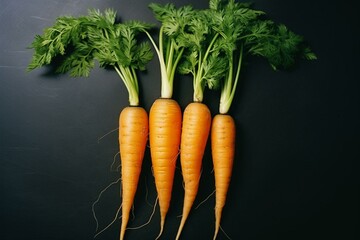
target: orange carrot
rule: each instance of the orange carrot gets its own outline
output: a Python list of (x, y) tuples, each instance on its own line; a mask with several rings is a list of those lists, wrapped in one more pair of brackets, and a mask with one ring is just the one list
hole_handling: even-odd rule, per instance
[(205, 104), (198, 102), (192, 102), (185, 109), (183, 117), (181, 140), (180, 154), (181, 166), (184, 184), (185, 193), (184, 198), (184, 202), (181, 222), (177, 234), (176, 239), (179, 239), (182, 230), (188, 217), (198, 191), (199, 183), (201, 173), (202, 161), (210, 130), (211, 120), (211, 112)]
[(155, 101), (150, 109), (149, 120), (149, 132), (150, 148), (152, 163), (154, 178), (159, 200), (160, 214), (161, 218), (160, 227), (160, 236), (163, 230), (167, 213), (170, 205), (176, 161), (179, 151), (182, 116), (180, 107), (176, 101), (172, 99), (166, 99), (160, 98)]
[(220, 226), (222, 211), (226, 201), (226, 197), (228, 190), (232, 173), (233, 163), (235, 151), (235, 137), (236, 131), (234, 119), (230, 115), (226, 114), (219, 114), (214, 117), (211, 130), (211, 145), (215, 179), (216, 198), (215, 213), (215, 230), (214, 239), (216, 239)]
[[(156, 19), (160, 21), (162, 24), (159, 30), (158, 44), (157, 45), (149, 32), (145, 32), (153, 46), (157, 55), (159, 61), (161, 77), (161, 93), (160, 98), (155, 101), (150, 110), (149, 128), (150, 140), (150, 149), (153, 167), (155, 182), (158, 194), (161, 219), (159, 237), (162, 233), (164, 227), (166, 215), (168, 211), (171, 197), (176, 160), (179, 153), (181, 132), (182, 115), (180, 107), (176, 101), (172, 99), (175, 72), (183, 54), (186, 42), (180, 43), (176, 37), (187, 29), (187, 25), (193, 17), (190, 8), (186, 6), (178, 8), (173, 4), (160, 4), (152, 3), (148, 6), (153, 12)], [(169, 32), (169, 26), (174, 26)]]
[(129, 218), (130, 210), (131, 210), (137, 188), (139, 178), (145, 150), (148, 136), (148, 116), (146, 111), (141, 107), (135, 107), (131, 106), (123, 109), (120, 115), (119, 122), (119, 140), (121, 163), (122, 191), (122, 220), (120, 234), (120, 239), (123, 239)]
[(49, 64), (62, 55), (57, 71), (62, 73), (69, 72), (71, 76), (88, 76), (97, 61), (101, 68), (113, 67), (128, 90), (130, 107), (125, 108), (121, 113), (119, 119), (119, 140), (121, 160), (122, 188), (122, 221), (119, 239), (123, 239), (129, 216), (129, 211), (132, 206), (140, 172), (148, 135), (148, 117), (146, 111), (139, 107), (139, 88), (137, 74), (137, 70), (144, 70), (147, 63), (152, 59), (153, 55), (149, 42), (138, 41), (138, 34), (150, 29), (151, 25), (136, 21), (118, 23), (115, 10), (109, 9), (102, 13), (98, 10), (89, 10), (89, 15), (77, 18), (65, 16), (58, 18), (54, 26), (45, 29), (43, 36), (37, 36), (31, 46), (36, 51), (27, 69), (31, 70)]
[[(265, 12), (257, 10), (251, 8), (251, 5), (238, 3), (233, 0), (223, 1), (210, 1), (209, 7), (211, 11), (206, 12), (209, 18), (215, 19), (215, 27), (212, 27), (221, 40), (221, 44), (213, 44), (221, 47), (217, 50), (226, 54), (219, 54), (216, 58), (216, 66), (220, 66), (221, 62), (225, 61), (225, 67), (220, 69), (225, 69), (224, 73), (214, 81), (221, 86), (220, 91), (219, 115), (215, 116), (213, 120), (211, 142), (215, 177), (216, 193), (215, 220), (215, 229), (214, 240), (220, 228), (220, 223), (221, 213), (224, 206), (232, 172), (235, 144), (235, 123), (233, 118), (229, 114), (230, 108), (235, 96), (236, 88), (240, 78), (241, 69), (243, 66), (243, 58), (250, 55), (264, 57), (270, 64), (273, 69), (284, 69), (292, 66), (299, 57), (309, 60), (315, 60), (316, 56), (306, 44), (302, 36), (296, 34), (288, 29), (285, 25), (276, 23), (266, 18), (262, 18)], [(233, 14), (236, 12), (241, 14)]]

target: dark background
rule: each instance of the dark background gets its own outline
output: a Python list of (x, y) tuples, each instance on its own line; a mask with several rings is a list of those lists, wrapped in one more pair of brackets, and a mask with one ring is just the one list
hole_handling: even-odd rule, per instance
[[(292, 31), (304, 36), (318, 56), (318, 60), (313, 62), (300, 61), (294, 70), (285, 72), (274, 72), (263, 59), (248, 59), (249, 64), (243, 73), (231, 111), (237, 123), (237, 152), (231, 185), (222, 221), (222, 228), (232, 240), (288, 239), (359, 239), (359, 181), (357, 163), (360, 159), (359, 120), (359, 16), (356, 1), (320, 1), (254, 0), (254, 7), (265, 11), (273, 20), (286, 24)], [(94, 69), (87, 79), (51, 74), (46, 67), (26, 74), (25, 69), (31, 58), (32, 50), (27, 49), (36, 34), (41, 34), (44, 27), (51, 26), (57, 16), (86, 14), (88, 8), (115, 8), (122, 20), (137, 19), (157, 23), (147, 6), (152, 0), (79, 0), (75, 1), (17, 0), (0, 0), (0, 194), (0, 239), (7, 240), (27, 239), (44, 240), (93, 239), (96, 226), (92, 213), (92, 206), (102, 189), (120, 177), (116, 170), (119, 160), (116, 130), (119, 112), (127, 105), (127, 93), (123, 84), (113, 71)], [(134, 207), (134, 217), (128, 227), (139, 226), (147, 221), (151, 214), (156, 196), (148, 149)], [(214, 195), (192, 212), (183, 231), (182, 239), (212, 239), (214, 224)], [(103, 193), (95, 208), (100, 230), (112, 221), (120, 203), (119, 184), (114, 184)], [(160, 96), (159, 65), (154, 57), (146, 73), (140, 74), (142, 104), (148, 110), (155, 99)], [(174, 239), (180, 219), (183, 197), (180, 170), (176, 171), (173, 198), (162, 239)], [(199, 193), (195, 204), (196, 206), (214, 191), (211, 157), (207, 148)], [(155, 239), (159, 230), (159, 213), (158, 208), (149, 224), (140, 229), (127, 231), (126, 239)], [(174, 97), (183, 109), (192, 99), (192, 84), (190, 78), (176, 77)], [(120, 221), (118, 220), (96, 239), (118, 239)], [(218, 111), (218, 93), (206, 92), (205, 100), (214, 115)], [(198, 8), (207, 6), (207, 1), (173, 0), (178, 6), (189, 3)], [(221, 231), (217, 239), (228, 239)]]

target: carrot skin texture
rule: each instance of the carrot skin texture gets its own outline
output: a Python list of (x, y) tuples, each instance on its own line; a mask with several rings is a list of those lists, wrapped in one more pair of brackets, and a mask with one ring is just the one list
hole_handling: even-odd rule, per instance
[(210, 131), (211, 121), (211, 114), (209, 109), (205, 104), (198, 102), (193, 102), (186, 107), (184, 111), (181, 137), (180, 154), (181, 167), (184, 184), (184, 191), (185, 189), (182, 217), (176, 238), (179, 239), (182, 230), (188, 217), (194, 201), (196, 197), (198, 190), (201, 173), (203, 155), (205, 150)]
[(235, 144), (236, 128), (234, 119), (230, 115), (224, 114), (219, 114), (214, 117), (211, 130), (211, 145), (215, 179), (216, 198), (215, 211), (215, 227), (214, 240), (215, 240), (217, 235), (220, 228), (220, 224), (222, 212), (223, 208), (225, 204), (228, 190), (232, 173), (234, 157), (235, 155)]
[(176, 162), (179, 152), (181, 132), (182, 115), (180, 106), (175, 100), (171, 99), (159, 98), (153, 104), (150, 110), (149, 119), (149, 131), (150, 149), (153, 171), (157, 193), (158, 193), (160, 213), (161, 220), (160, 225), (160, 236), (161, 234), (165, 223), (165, 219), (170, 205)]
[(120, 115), (119, 122), (119, 140), (121, 163), (122, 196), (122, 220), (120, 234), (120, 240), (124, 239), (125, 231), (129, 218), (129, 214), (132, 207), (141, 171), (144, 154), (148, 137), (148, 116), (146, 111), (140, 107), (125, 107)]

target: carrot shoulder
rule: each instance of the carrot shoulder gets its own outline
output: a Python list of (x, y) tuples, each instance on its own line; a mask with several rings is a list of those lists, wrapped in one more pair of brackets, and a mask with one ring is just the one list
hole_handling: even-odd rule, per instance
[(160, 213), (161, 219), (160, 226), (161, 228), (159, 236), (162, 233), (164, 226), (167, 213), (170, 205), (176, 161), (179, 153), (179, 149), (181, 133), (181, 124), (182, 120), (181, 109), (178, 103), (172, 99), (158, 98), (153, 104), (150, 110), (149, 117), (149, 132), (150, 148), (152, 163), (154, 178), (159, 200)]
[(211, 130), (211, 145), (215, 179), (216, 198), (215, 213), (215, 228), (214, 239), (215, 239), (219, 231), (222, 212), (225, 204), (228, 190), (232, 173), (234, 156), (235, 152), (235, 141), (236, 129), (234, 119), (230, 115), (224, 114), (219, 114), (214, 117)]

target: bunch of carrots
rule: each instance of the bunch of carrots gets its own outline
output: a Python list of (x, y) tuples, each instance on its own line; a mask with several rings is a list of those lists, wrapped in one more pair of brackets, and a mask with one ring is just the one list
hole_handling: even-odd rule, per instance
[[(254, 9), (247, 3), (239, 3), (233, 0), (210, 0), (208, 9), (194, 9), (189, 5), (177, 8), (170, 3), (164, 5), (153, 3), (148, 5), (161, 25), (158, 34), (158, 43), (156, 43), (149, 31), (154, 25), (138, 21), (131, 21), (120, 23), (116, 21), (116, 12), (109, 9), (102, 13), (97, 10), (90, 10), (88, 16), (74, 17), (59, 17), (53, 26), (46, 29), (42, 35), (37, 35), (31, 46), (35, 51), (28, 69), (32, 70), (41, 66), (56, 63), (58, 72), (62, 73), (69, 72), (72, 77), (88, 76), (97, 61), (100, 67), (113, 67), (129, 92), (129, 106), (121, 111), (119, 119), (119, 139), (121, 166), (122, 216), (120, 239), (124, 239), (130, 212), (136, 192), (147, 142), (149, 140), (153, 172), (158, 197), (160, 212), (160, 236), (164, 229), (166, 216), (170, 205), (176, 163), (179, 156), (184, 184), (184, 200), (182, 217), (176, 238), (180, 238), (181, 232), (190, 213), (198, 191), (204, 152), (210, 135), (215, 182), (215, 239), (219, 231), (222, 212), (224, 207), (232, 173), (235, 149), (236, 124), (229, 112), (240, 76), (240, 70), (246, 57), (250, 55), (265, 57), (274, 70), (290, 67), (299, 56), (309, 60), (317, 59), (315, 55), (306, 45), (302, 37), (264, 17), (265, 13)], [(153, 48), (160, 64), (161, 94), (151, 107), (149, 114), (139, 104), (139, 87), (137, 72), (145, 69), (146, 64), (153, 58)], [(182, 111), (177, 101), (172, 98), (175, 74), (191, 74), (193, 83), (193, 101)], [(213, 117), (208, 107), (203, 102), (205, 89), (220, 90), (219, 113)], [(148, 36), (146, 42), (140, 35)]]

